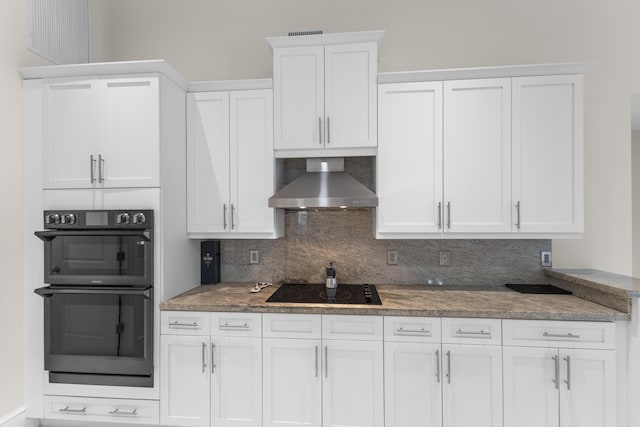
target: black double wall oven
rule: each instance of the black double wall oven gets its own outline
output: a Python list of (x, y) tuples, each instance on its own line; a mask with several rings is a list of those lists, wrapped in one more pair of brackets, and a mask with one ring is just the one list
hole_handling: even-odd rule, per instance
[(149, 387), (153, 387), (153, 227), (154, 221), (153, 210), (44, 211), (44, 230), (35, 233), (44, 243), (44, 283), (51, 285), (36, 290), (44, 299), (44, 367), (49, 373), (49, 382), (56, 383), (88, 384)]

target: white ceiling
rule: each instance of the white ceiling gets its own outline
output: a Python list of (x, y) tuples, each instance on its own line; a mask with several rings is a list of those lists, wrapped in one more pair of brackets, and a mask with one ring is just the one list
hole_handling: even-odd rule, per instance
[(631, 127), (633, 131), (640, 131), (640, 94), (632, 94), (631, 99)]

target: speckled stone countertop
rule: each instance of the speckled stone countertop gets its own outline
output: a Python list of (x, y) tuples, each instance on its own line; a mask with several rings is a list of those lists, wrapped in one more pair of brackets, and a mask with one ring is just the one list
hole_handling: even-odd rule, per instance
[(382, 306), (328, 304), (266, 303), (267, 298), (277, 289), (278, 285), (268, 287), (257, 293), (252, 293), (248, 290), (253, 287), (254, 283), (221, 283), (216, 285), (198, 286), (182, 294), (161, 303), (160, 310), (195, 311), (263, 312), (296, 313), (339, 314), (452, 317), (521, 319), (574, 320), (601, 321), (628, 320), (629, 314), (571, 295), (543, 295), (521, 294), (501, 287), (481, 288), (471, 290), (467, 287), (458, 289), (433, 287), (422, 285), (376, 285), (382, 302)]

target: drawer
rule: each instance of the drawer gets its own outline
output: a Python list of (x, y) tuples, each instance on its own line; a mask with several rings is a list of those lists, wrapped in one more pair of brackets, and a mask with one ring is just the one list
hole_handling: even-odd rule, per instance
[(384, 341), (395, 342), (422, 342), (441, 343), (441, 318), (415, 317), (406, 317), (384, 316)]
[(511, 346), (558, 347), (569, 348), (615, 349), (615, 323), (609, 322), (565, 321), (510, 320), (503, 320), (504, 334), (504, 346)]
[(502, 345), (501, 328), (501, 319), (462, 318), (442, 318), (442, 343), (465, 344), (498, 345)]
[(154, 400), (109, 399), (103, 398), (87, 398), (44, 395), (44, 419), (57, 419), (72, 420), (84, 422), (98, 421), (103, 422), (135, 424), (159, 424), (159, 402)]
[(262, 337), (261, 314), (259, 313), (211, 312), (211, 336), (233, 336)]
[(287, 314), (265, 313), (262, 318), (263, 324), (263, 337), (268, 338), (296, 338), (317, 339), (321, 339), (321, 315), (307, 314)]
[(382, 316), (339, 315), (322, 315), (322, 339), (353, 340), (382, 341), (383, 337), (383, 320)]
[(210, 335), (210, 312), (174, 311), (161, 311), (161, 334), (172, 335)]

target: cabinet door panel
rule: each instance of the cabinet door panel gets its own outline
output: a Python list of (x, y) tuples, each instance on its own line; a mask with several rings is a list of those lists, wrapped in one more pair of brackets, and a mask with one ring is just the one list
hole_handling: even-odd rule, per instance
[(324, 130), (324, 48), (320, 46), (275, 49), (273, 54), (274, 72), (274, 91), (275, 95), (274, 104), (276, 119), (274, 125), (275, 136), (274, 145), (275, 149), (291, 149), (302, 148), (306, 149), (323, 148)]
[(440, 231), (442, 223), (441, 211), (438, 204), (442, 202), (442, 82), (429, 83), (387, 84), (379, 86), (379, 139), (377, 163), (377, 194), (379, 198), (379, 205), (376, 211), (378, 233), (436, 233)]
[(224, 427), (258, 427), (262, 425), (262, 365), (261, 338), (221, 337), (212, 337), (212, 367), (211, 416), (213, 425)]
[(162, 424), (187, 426), (208, 427), (210, 418), (210, 399), (209, 395), (210, 379), (208, 363), (209, 352), (208, 354), (209, 338), (198, 336), (180, 336), (162, 335), (161, 340), (161, 420)]
[(384, 423), (383, 396), (383, 342), (323, 340), (324, 357), (323, 364), (323, 427), (351, 426), (356, 427), (382, 427)]
[(616, 426), (616, 391), (615, 350), (572, 350), (560, 349), (560, 378), (560, 427), (577, 427)]
[(558, 358), (558, 350), (553, 348), (515, 347), (503, 347), (504, 375), (504, 427), (557, 427), (559, 422), (559, 411), (558, 390), (555, 383), (556, 362), (554, 358)]
[[(92, 188), (95, 184), (92, 180), (91, 171), (92, 167), (91, 160), (92, 155), (97, 159), (99, 147), (99, 84), (97, 79), (85, 80), (61, 79), (53, 79), (45, 82), (43, 89), (43, 169), (43, 189), (62, 188)], [(97, 179), (97, 173), (95, 169), (93, 178)], [(94, 169), (98, 165), (94, 163)]]
[(520, 203), (520, 224), (516, 231), (531, 232), (583, 232), (583, 191), (582, 102), (582, 75), (517, 78), (513, 79), (513, 200)]
[(102, 129), (101, 152), (103, 164), (99, 165), (104, 187), (158, 187), (160, 183), (159, 176), (160, 112), (159, 81), (157, 77), (107, 79), (100, 82), (101, 87)]
[(360, 44), (330, 45), (325, 47), (325, 99), (326, 135), (325, 142), (327, 148), (346, 147), (375, 147), (377, 143), (376, 85), (377, 73), (377, 48), (376, 43), (358, 43)]
[(321, 369), (320, 340), (286, 339), (264, 339), (263, 348), (264, 374), (263, 388), (264, 404), (264, 427), (299, 427), (303, 426), (318, 427), (322, 426), (322, 418)]
[(232, 231), (251, 233), (265, 233), (274, 231), (274, 209), (268, 207), (268, 199), (274, 192), (273, 131), (273, 90), (233, 91), (230, 96), (230, 127), (231, 199), (233, 205)]
[(385, 427), (438, 427), (442, 425), (442, 372), (440, 362), (441, 349), (439, 344), (384, 342), (385, 354), (384, 360), (385, 366)]
[(445, 427), (493, 427), (502, 425), (502, 348), (497, 346), (451, 345), (443, 345), (443, 365), (444, 369), (443, 388), (443, 415)]
[(230, 212), (229, 195), (229, 97), (228, 92), (203, 93), (189, 94), (187, 105), (188, 110), (187, 147), (188, 232), (226, 232), (230, 227), (228, 216)]
[(507, 232), (511, 230), (511, 79), (481, 79), (464, 81), (449, 81), (444, 83), (444, 199), (447, 206), (447, 224), (446, 231), (457, 232)]

